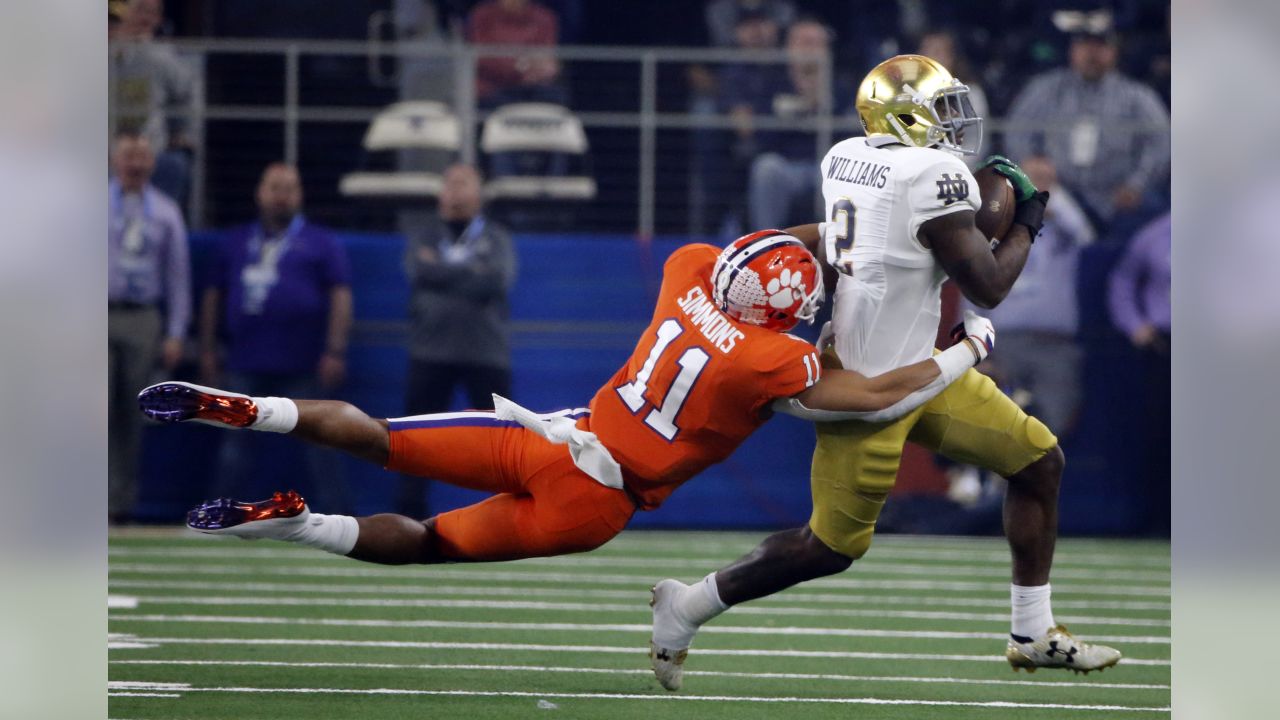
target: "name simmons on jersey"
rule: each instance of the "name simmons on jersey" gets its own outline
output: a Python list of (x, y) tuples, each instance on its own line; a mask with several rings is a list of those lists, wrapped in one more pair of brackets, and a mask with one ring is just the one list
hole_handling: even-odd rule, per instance
[(694, 286), (681, 298), (677, 299), (677, 304), (707, 340), (723, 353), (729, 353), (734, 347), (737, 341), (745, 338), (745, 334), (733, 326), (732, 322), (717, 309), (712, 301), (706, 296), (701, 287)]
[(835, 180), (880, 189), (885, 187), (889, 173), (893, 168), (889, 165), (884, 165), (833, 155), (825, 177)]

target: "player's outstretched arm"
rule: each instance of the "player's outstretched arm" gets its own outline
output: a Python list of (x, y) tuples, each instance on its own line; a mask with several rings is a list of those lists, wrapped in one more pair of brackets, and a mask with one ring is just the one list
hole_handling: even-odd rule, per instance
[(994, 329), (989, 320), (968, 311), (964, 321), (952, 332), (957, 344), (931, 358), (873, 377), (867, 377), (857, 372), (839, 369), (824, 370), (822, 378), (814, 386), (795, 396), (775, 401), (773, 410), (813, 421), (858, 420), (880, 422), (892, 420), (907, 414), (935, 397), (965, 372), (986, 357), (994, 346)]

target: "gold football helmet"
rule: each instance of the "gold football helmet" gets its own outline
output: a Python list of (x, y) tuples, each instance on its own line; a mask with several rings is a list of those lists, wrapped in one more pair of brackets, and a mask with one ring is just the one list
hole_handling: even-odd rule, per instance
[(856, 107), (868, 138), (887, 136), (907, 145), (918, 147), (939, 147), (965, 154), (975, 154), (981, 146), (982, 120), (974, 111), (969, 98), (969, 88), (953, 77), (947, 69), (935, 60), (921, 55), (899, 55), (884, 61), (871, 70), (863, 80), (857, 93)]

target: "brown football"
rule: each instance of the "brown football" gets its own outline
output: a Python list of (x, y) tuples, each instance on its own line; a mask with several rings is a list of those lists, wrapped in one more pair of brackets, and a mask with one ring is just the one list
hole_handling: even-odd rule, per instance
[(981, 205), (975, 216), (975, 226), (990, 240), (1003, 239), (1012, 225), (1016, 202), (1013, 188), (1009, 180), (996, 172), (990, 166), (973, 173), (977, 183), (981, 201)]

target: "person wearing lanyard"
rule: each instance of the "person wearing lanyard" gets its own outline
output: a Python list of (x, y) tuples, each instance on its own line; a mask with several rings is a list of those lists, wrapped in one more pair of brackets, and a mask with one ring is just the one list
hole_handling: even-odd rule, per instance
[(185, 223), (176, 204), (150, 184), (155, 158), (148, 139), (137, 133), (118, 133), (111, 157), (114, 177), (109, 184), (108, 269), (109, 411), (109, 518), (114, 524), (131, 520), (137, 495), (137, 464), (140, 430), (134, 397), (147, 383), (154, 367), (158, 348), (166, 371), (172, 371), (180, 361), (191, 314), (190, 273)]
[[(510, 397), (511, 371), (508, 310), (508, 293), (516, 274), (516, 260), (508, 231), (482, 214), (480, 173), (471, 165), (455, 164), (446, 170), (438, 209), (420, 231), (411, 234), (406, 243), (405, 267), (411, 287), (409, 352), (410, 356), (405, 411), (411, 415), (448, 411), (457, 386), (465, 388), (469, 408), (491, 408), (491, 394)], [(411, 517), (426, 517), (425, 484), (420, 477), (403, 476), (397, 500), (398, 511)]]
[[(224, 366), (232, 384), (263, 394), (314, 397), (331, 394), (345, 380), (348, 339), (353, 314), (348, 261), (343, 245), (329, 233), (306, 220), (301, 213), (303, 192), (297, 168), (276, 162), (265, 169), (257, 189), (258, 221), (230, 233), (220, 244), (202, 300), (200, 320), (201, 378), (207, 384), (217, 384)], [(350, 493), (339, 473), (340, 465), (332, 451), (307, 450), (313, 493), (326, 507), (350, 507)], [(228, 437), (221, 449), (215, 491), (232, 494), (248, 489), (242, 485), (250, 475), (250, 450), (244, 437)], [(219, 331), (223, 334), (225, 358), (219, 355)]]

